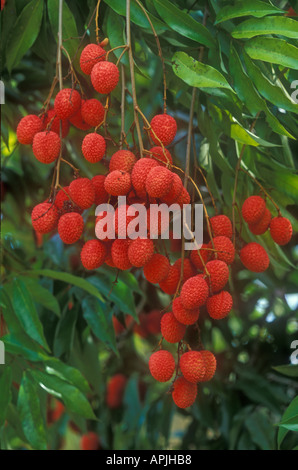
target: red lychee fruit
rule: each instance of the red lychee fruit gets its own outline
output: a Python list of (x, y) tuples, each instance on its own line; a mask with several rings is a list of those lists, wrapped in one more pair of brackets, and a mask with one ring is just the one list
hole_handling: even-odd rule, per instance
[(148, 334), (155, 335), (160, 333), (160, 324), (163, 313), (158, 310), (153, 310), (147, 314), (146, 317), (146, 329), (148, 333)]
[(172, 184), (170, 190), (163, 196), (161, 198), (162, 202), (168, 205), (170, 205), (176, 203), (181, 196), (183, 192), (183, 186), (182, 182), (180, 178), (177, 174), (173, 173), (171, 174), (173, 175)]
[(149, 207), (147, 210), (147, 226), (148, 234), (151, 238), (155, 238), (157, 239), (160, 235), (165, 233), (169, 228), (170, 221), (169, 212), (167, 207), (161, 205), (160, 207), (156, 207), (153, 209)]
[(58, 158), (60, 151), (61, 145), (61, 141), (59, 137), (55, 132), (49, 131), (42, 131), (34, 135), (33, 141), (33, 146), (32, 144), (33, 153), (37, 159), (41, 162), (45, 164), (49, 164), (53, 162)]
[(265, 201), (262, 197), (258, 196), (249, 196), (244, 202), (242, 206), (242, 215), (244, 220), (249, 224), (253, 224), (258, 223), (263, 216), (265, 211), (266, 205)]
[(81, 69), (85, 74), (90, 75), (93, 67), (94, 67), (94, 65), (101, 61), (105, 60), (106, 53), (104, 49), (98, 45), (96, 44), (88, 44), (83, 50), (80, 57), (80, 65)]
[(31, 215), (32, 225), (35, 231), (44, 234), (49, 233), (57, 227), (59, 216), (56, 206), (49, 203), (40, 203), (33, 208)]
[(272, 219), (270, 225), (270, 234), (275, 243), (282, 246), (286, 244), (291, 240), (292, 234), (292, 227), (291, 223), (288, 219), (284, 217), (279, 216)]
[(145, 185), (147, 177), (151, 169), (158, 166), (158, 162), (152, 159), (148, 158), (140, 158), (135, 164), (133, 168), (131, 176), (132, 184), (136, 192), (139, 197), (146, 198), (147, 192), (146, 194), (146, 189)]
[[(152, 155), (153, 156), (149, 158), (155, 158), (161, 166), (170, 165), (173, 163), (171, 154), (170, 153), (165, 147), (164, 149), (160, 146), (154, 146), (156, 147), (152, 147), (149, 151)], [(160, 163), (163, 162), (165, 163)]]
[(81, 253), (81, 261), (83, 265), (87, 270), (91, 270), (99, 268), (103, 264), (105, 260), (106, 254), (106, 248), (104, 244), (100, 240), (94, 239), (86, 242), (83, 246)]
[(34, 136), (38, 133), (42, 131), (42, 122), (40, 118), (38, 116), (34, 115), (27, 115), (21, 119), (17, 127), (17, 128), (16, 132), (19, 143), (24, 144), (32, 144)]
[(110, 160), (109, 167), (109, 171), (111, 172), (117, 170), (123, 171), (124, 172), (131, 173), (134, 166), (137, 161), (137, 158), (131, 151), (127, 150), (119, 150), (113, 154)]
[(271, 214), (268, 208), (265, 208), (265, 210), (264, 214), (261, 219), (257, 223), (248, 225), (249, 230), (255, 235), (261, 235), (265, 233), (269, 227), (271, 219)]
[(94, 187), (91, 181), (87, 178), (79, 178), (74, 180), (70, 183), (69, 188), (70, 195), (74, 203), (78, 205), (81, 209), (87, 209), (94, 204), (95, 198), (95, 192)]
[(79, 240), (83, 232), (84, 226), (84, 221), (81, 215), (75, 212), (70, 212), (61, 216), (58, 223), (58, 232), (61, 239), (65, 244), (72, 244)]
[(150, 134), (153, 141), (159, 146), (161, 141), (161, 143), (166, 146), (172, 142), (175, 137), (177, 130), (177, 124), (174, 118), (165, 113), (164, 114), (160, 114), (153, 117), (150, 124), (151, 128)]
[(223, 236), (227, 237), (231, 239), (233, 235), (233, 230), (231, 220), (225, 215), (218, 215), (210, 218), (210, 222), (212, 231), (214, 237)]
[(208, 298), (206, 304), (207, 310), (211, 318), (217, 320), (225, 318), (231, 310), (233, 306), (233, 301), (232, 297), (230, 293), (226, 291), (222, 291)]
[(101, 446), (99, 438), (96, 433), (90, 431), (82, 436), (80, 442), (80, 449), (85, 451), (100, 450)]
[(174, 389), (172, 393), (172, 397), (174, 402), (178, 407), (183, 409), (189, 407), (195, 402), (197, 394), (197, 385), (193, 383), (188, 382), (185, 378), (181, 376), (176, 379), (173, 385)]
[(78, 91), (69, 88), (65, 88), (58, 92), (55, 99), (54, 104), (54, 108), (56, 115), (59, 119), (69, 119), (73, 115), (80, 109), (81, 105), (81, 97)]
[(114, 211), (110, 210), (108, 211), (102, 211), (96, 214), (97, 215), (95, 225), (95, 233), (97, 238), (103, 241), (110, 241), (115, 238), (114, 229), (113, 222), (114, 224)]
[(149, 261), (144, 267), (143, 271), (144, 275), (148, 282), (153, 284), (157, 284), (163, 281), (167, 276), (169, 272), (170, 266), (169, 260), (163, 255), (155, 253)]
[(120, 373), (115, 375), (110, 378), (107, 384), (106, 401), (107, 406), (111, 409), (117, 409), (122, 405), (125, 388), (127, 382), (127, 378), (122, 374)]
[(160, 382), (165, 382), (169, 381), (172, 377), (174, 373), (175, 369), (175, 361), (173, 355), (169, 352), (165, 350), (161, 350), (154, 352), (151, 356), (149, 360), (149, 368), (150, 372), (154, 379)]
[(88, 100), (82, 101), (81, 110), (81, 114), (82, 118), (86, 123), (92, 127), (96, 127), (100, 125), (103, 121), (104, 120), (105, 110), (102, 104), (99, 100), (95, 99), (90, 99)]
[(266, 251), (260, 244), (253, 242), (246, 244), (241, 250), (240, 253), (240, 258), (244, 266), (249, 270), (253, 272), (262, 272), (266, 270), (269, 266), (270, 262), (268, 255)]
[(131, 189), (131, 178), (130, 173), (118, 170), (114, 170), (106, 176), (104, 185), (105, 189), (110, 195), (115, 196), (123, 196), (129, 193)]
[(120, 335), (121, 333), (125, 331), (125, 328), (119, 320), (113, 314), (112, 320), (115, 333), (116, 336)]
[(116, 268), (120, 269), (121, 270), (126, 270), (131, 269), (132, 265), (128, 257), (129, 240), (125, 239), (115, 239), (112, 245), (111, 252), (113, 262)]
[(185, 325), (191, 325), (197, 322), (197, 321), (199, 317), (199, 308), (193, 309), (191, 310), (185, 309), (180, 298), (181, 297), (176, 297), (173, 302), (172, 308), (175, 318), (181, 323)]
[(60, 136), (60, 122), (62, 126), (62, 138), (65, 138), (68, 134), (70, 126), (70, 124), (68, 120), (62, 120), (57, 117), (54, 109), (49, 109), (45, 115), (42, 122), (43, 122), (43, 130), (45, 130), (54, 132)]
[(131, 242), (128, 249), (128, 256), (130, 261), (133, 266), (138, 267), (142, 267), (146, 265), (150, 260), (153, 256), (154, 252), (154, 242), (150, 239), (141, 238), (137, 238)]
[(115, 233), (120, 236), (122, 237), (126, 237), (130, 235), (131, 231), (128, 227), (130, 223), (136, 216), (137, 215), (128, 215), (129, 212), (130, 214), (130, 206), (128, 205), (121, 205), (116, 209), (115, 214)]
[(165, 340), (170, 343), (176, 343), (180, 341), (181, 341), (185, 334), (186, 330), (186, 326), (180, 323), (175, 317), (172, 312), (168, 312), (163, 315), (161, 319), (161, 333)]
[[(235, 255), (235, 250), (234, 246), (232, 242), (228, 237), (222, 236), (218, 236), (213, 238), (213, 246), (211, 241), (209, 242), (208, 247), (213, 250), (213, 249), (216, 250), (217, 258), (219, 260), (223, 260), (226, 264), (230, 265), (234, 261)], [(211, 251), (213, 260), (215, 257), (216, 259), (215, 252)]]
[(210, 288), (211, 292), (217, 292), (223, 289), (228, 281), (229, 277), (229, 269), (227, 265), (224, 261), (218, 260), (213, 260), (208, 262), (207, 261), (205, 274), (206, 276), (206, 281)]
[(204, 360), (206, 369), (204, 376), (201, 380), (201, 382), (206, 382), (212, 379), (215, 373), (217, 364), (216, 361), (214, 354), (209, 351), (205, 350), (200, 351), (200, 352)]
[(195, 383), (200, 382), (204, 378), (206, 370), (205, 362), (203, 357), (199, 351), (189, 351), (182, 354), (181, 358), (179, 363), (180, 369), (184, 377), (188, 382)]
[(118, 84), (119, 78), (119, 72), (118, 68), (114, 63), (106, 61), (102, 61), (94, 65), (91, 72), (91, 81), (94, 88), (98, 93), (104, 94), (108, 94), (112, 92)]
[(174, 266), (170, 266), (168, 274), (166, 278), (161, 282), (159, 284), (160, 287), (163, 292), (169, 295), (174, 295), (176, 291), (180, 278), (180, 273), (177, 267), (173, 265)]
[(92, 183), (94, 187), (95, 193), (95, 202), (96, 206), (102, 204), (106, 203), (108, 200), (109, 196), (104, 187), (104, 182), (106, 177), (103, 175), (95, 175), (91, 180)]
[(184, 188), (183, 186), (182, 191), (178, 198), (175, 202), (175, 203), (179, 204), (182, 209), (184, 205), (189, 205), (191, 201), (191, 198), (189, 193), (185, 187)]
[(152, 197), (156, 198), (160, 198), (170, 191), (173, 181), (173, 173), (165, 167), (157, 166), (150, 171), (146, 179), (146, 192)]
[[(188, 279), (196, 275), (196, 272), (193, 266), (188, 258), (185, 258), (183, 264), (183, 277), (182, 281), (183, 283)], [(181, 274), (181, 258), (179, 258), (174, 264), (178, 269)]]
[(180, 296), (182, 304), (186, 309), (191, 310), (195, 309), (205, 304), (209, 294), (208, 286), (205, 280), (201, 276), (197, 275), (197, 276), (192, 277), (185, 282), (182, 287)]
[(192, 250), (190, 256), (191, 261), (196, 268), (201, 271), (204, 269), (203, 263), (204, 261), (205, 265), (210, 257), (210, 252), (208, 249), (208, 244), (202, 244), (201, 248), (198, 250)]
[(92, 126), (91, 126), (84, 121), (82, 117), (81, 110), (82, 108), (80, 107), (75, 114), (74, 114), (69, 118), (69, 122), (74, 126), (79, 129), (85, 131), (89, 130)]
[(82, 143), (82, 151), (84, 158), (88, 161), (92, 163), (96, 163), (102, 160), (105, 154), (106, 150), (106, 142), (104, 138), (100, 135), (96, 133), (90, 133), (85, 136)]

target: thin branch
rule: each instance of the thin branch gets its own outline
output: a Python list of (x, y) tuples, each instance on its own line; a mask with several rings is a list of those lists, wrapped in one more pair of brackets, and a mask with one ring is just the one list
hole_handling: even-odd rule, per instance
[(123, 147), (123, 142), (125, 138), (125, 69), (123, 64), (121, 64), (121, 124), (120, 143), (120, 147), (121, 151)]

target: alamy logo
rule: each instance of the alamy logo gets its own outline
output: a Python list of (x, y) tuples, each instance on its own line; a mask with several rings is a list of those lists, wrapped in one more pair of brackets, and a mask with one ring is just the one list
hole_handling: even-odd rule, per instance
[(297, 105), (298, 103), (298, 80), (296, 80), (291, 83), (291, 88), (296, 90), (291, 94), (292, 101), (293, 100)]
[(108, 239), (112, 240), (116, 238), (116, 232), (115, 227), (117, 227), (117, 237), (121, 239), (125, 239), (147, 238), (149, 232), (149, 238), (154, 239), (160, 238), (165, 239), (170, 239), (170, 224), (173, 233), (172, 235), (173, 239), (181, 239), (183, 234), (185, 241), (185, 250), (192, 250), (201, 248), (203, 241), (203, 204), (197, 204), (193, 205), (189, 204), (183, 205), (183, 211), (179, 204), (173, 204), (169, 206), (165, 204), (150, 204), (149, 211), (143, 204), (135, 204), (127, 205), (125, 196), (118, 196), (118, 208), (116, 212), (112, 204), (101, 204), (97, 206), (95, 214), (97, 217), (95, 228), (96, 237), (101, 240)]
[(291, 349), (295, 349), (292, 353), (290, 357), (291, 363), (296, 365), (297, 363), (298, 365), (298, 340), (293, 340), (291, 344)]
[(5, 347), (3, 342), (1, 340), (0, 343), (0, 365), (4, 365), (5, 363)]
[(0, 105), (5, 104), (5, 88), (4, 84), (2, 80), (0, 80)]

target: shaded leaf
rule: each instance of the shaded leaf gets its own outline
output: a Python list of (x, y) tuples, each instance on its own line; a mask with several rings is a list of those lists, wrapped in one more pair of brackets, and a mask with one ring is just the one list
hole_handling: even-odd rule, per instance
[(234, 5), (224, 6), (226, 7), (221, 8), (219, 12), (216, 17), (216, 24), (221, 22), (240, 17), (245, 16), (249, 16), (262, 17), (272, 13), (280, 14), (284, 14), (284, 10), (278, 8), (270, 4), (261, 1), (255, 0), (251, 0), (248, 4), (242, 1), (238, 2)]
[(268, 16), (261, 19), (254, 19), (248, 20), (243, 22), (234, 29), (232, 33), (232, 37), (239, 39), (246, 38), (250, 38), (258, 35), (271, 34), (280, 35), (285, 36), (291, 38), (298, 38), (298, 30), (296, 21), (286, 17)]
[(257, 37), (246, 42), (244, 46), (245, 50), (249, 56), (253, 59), (262, 60), (266, 62), (272, 63), (295, 69), (296, 71), (298, 68), (298, 48), (286, 42), (285, 40), (272, 38), (261, 38)]

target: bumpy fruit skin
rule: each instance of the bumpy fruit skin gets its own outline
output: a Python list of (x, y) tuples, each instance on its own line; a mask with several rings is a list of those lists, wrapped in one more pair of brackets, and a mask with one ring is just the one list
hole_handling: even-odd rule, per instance
[(69, 122), (74, 126), (79, 129), (85, 131), (89, 130), (92, 126), (91, 126), (84, 121), (82, 117), (81, 111), (81, 107), (80, 107), (75, 114), (74, 114), (69, 118)]
[(163, 145), (167, 146), (172, 142), (175, 137), (177, 130), (177, 124), (174, 118), (170, 116), (166, 114), (160, 114), (153, 117), (150, 124), (152, 129), (150, 133), (152, 140), (159, 146), (161, 141)]
[(137, 162), (137, 158), (136, 157), (131, 151), (127, 150), (119, 150), (113, 154), (110, 160), (109, 167), (109, 171), (111, 172), (115, 170), (118, 170), (126, 172), (131, 173), (136, 162)]
[(283, 217), (276, 217), (271, 220), (270, 227), (270, 234), (275, 243), (279, 245), (286, 245), (291, 240), (292, 234), (292, 227), (291, 223), (287, 218)]
[(242, 215), (244, 220), (249, 224), (253, 224), (258, 223), (263, 216), (265, 211), (266, 205), (264, 199), (259, 196), (251, 196), (245, 200), (242, 206)]
[(168, 312), (163, 315), (161, 321), (161, 333), (165, 340), (170, 343), (176, 343), (180, 341), (181, 341), (185, 334), (186, 328), (186, 326), (180, 323), (175, 317), (172, 312)]
[(96, 133), (90, 133), (85, 136), (82, 143), (82, 152), (85, 159), (91, 163), (96, 163), (102, 160), (105, 154), (106, 150), (106, 142), (104, 138), (100, 135)]
[(93, 239), (95, 240), (90, 240), (85, 243), (81, 251), (81, 261), (83, 265), (87, 270), (91, 270), (99, 268), (103, 264), (105, 260), (106, 254), (106, 247), (101, 241)]
[(95, 64), (101, 61), (104, 61), (106, 53), (104, 49), (98, 45), (96, 44), (88, 44), (83, 50), (80, 57), (80, 65), (81, 69), (85, 74), (90, 75), (93, 68)]
[(265, 210), (264, 214), (261, 219), (257, 223), (253, 224), (249, 224), (248, 227), (251, 232), (256, 235), (261, 235), (265, 233), (269, 227), (271, 219), (271, 214), (268, 208), (265, 208)]
[(205, 362), (206, 371), (205, 372), (204, 376), (201, 380), (201, 382), (205, 382), (210, 381), (213, 377), (215, 373), (217, 364), (215, 356), (214, 356), (212, 352), (205, 350), (200, 351), (200, 352)]
[(183, 205), (187, 205), (190, 204), (191, 198), (189, 193), (184, 186), (182, 189), (182, 191), (176, 202), (176, 203), (180, 205), (181, 208), (183, 208)]
[(170, 189), (165, 195), (161, 197), (162, 202), (168, 205), (170, 205), (176, 203), (181, 195), (183, 191), (183, 186), (182, 182), (180, 178), (177, 174), (173, 173), (173, 175), (172, 184)]
[(196, 268), (201, 271), (205, 268), (204, 267), (202, 261), (206, 264), (208, 260), (210, 257), (210, 251), (207, 249), (209, 248), (208, 244), (202, 244), (201, 249), (199, 250), (192, 250), (190, 256), (191, 261)]
[(42, 122), (40, 118), (38, 116), (34, 115), (27, 115), (21, 119), (17, 127), (17, 128), (16, 132), (18, 141), (22, 144), (32, 144), (35, 134), (41, 132), (42, 130)]
[(56, 206), (49, 203), (42, 203), (35, 206), (32, 211), (31, 215), (32, 225), (35, 231), (44, 234), (49, 233), (57, 227), (59, 216)]
[(167, 276), (169, 272), (170, 266), (169, 260), (163, 255), (155, 253), (149, 261), (144, 267), (143, 271), (144, 275), (148, 282), (153, 284), (157, 284), (163, 281)]
[(129, 236), (131, 231), (128, 227), (130, 223), (136, 216), (137, 215), (128, 215), (130, 205), (120, 205), (122, 206), (118, 206), (115, 212), (115, 217), (114, 221), (115, 225), (115, 233), (121, 237), (125, 237)]
[(98, 450), (101, 448), (100, 441), (96, 433), (90, 431), (82, 436), (80, 442), (80, 449), (85, 451)]
[(170, 266), (169, 271), (167, 276), (163, 281), (159, 283), (159, 285), (162, 291), (169, 295), (174, 295), (176, 291), (179, 281), (180, 277), (180, 273), (177, 267), (173, 265), (174, 266)]
[(222, 291), (208, 298), (206, 304), (207, 310), (211, 318), (218, 320), (225, 318), (229, 313), (233, 306), (233, 301), (232, 297), (230, 293), (226, 291)]
[(158, 162), (152, 159), (148, 158), (142, 158), (137, 161), (133, 168), (131, 176), (132, 180), (132, 184), (136, 192), (139, 197), (146, 198), (146, 194), (147, 196), (145, 185), (147, 177), (151, 169), (158, 166)]
[(149, 360), (149, 368), (150, 372), (154, 379), (160, 382), (165, 382), (169, 381), (172, 377), (174, 373), (175, 369), (175, 361), (173, 355), (169, 352), (165, 350), (159, 350), (152, 354)]
[(41, 162), (45, 164), (49, 164), (53, 162), (58, 158), (60, 151), (61, 146), (61, 142), (59, 136), (55, 132), (49, 131), (43, 131), (36, 134), (33, 139), (33, 146), (32, 144), (33, 153), (37, 159)]
[(61, 239), (65, 244), (72, 244), (79, 240), (83, 232), (84, 226), (84, 221), (81, 215), (75, 212), (70, 212), (61, 216), (58, 223), (58, 232)]
[(156, 211), (149, 208), (147, 210), (147, 225), (148, 235), (152, 238), (158, 238), (160, 235), (165, 233), (169, 229), (170, 221), (169, 213), (168, 208), (161, 205)]
[[(211, 240), (208, 245), (209, 248), (212, 249), (214, 248), (216, 250), (217, 258), (218, 260), (222, 260), (223, 261), (227, 264), (229, 265), (233, 263), (235, 256), (235, 250), (234, 246), (232, 242), (228, 237), (222, 236), (218, 236), (213, 238), (213, 245), (212, 244)], [(215, 252), (210, 252), (213, 254), (212, 257), (214, 260), (215, 256)]]
[(249, 270), (253, 272), (262, 272), (266, 270), (269, 266), (270, 262), (268, 255), (266, 251), (262, 246), (255, 242), (251, 242), (243, 247), (240, 252), (240, 258), (244, 266)]
[(129, 246), (128, 251), (128, 256), (130, 261), (133, 266), (138, 267), (142, 267), (146, 265), (150, 260), (153, 256), (154, 252), (154, 242), (150, 239), (138, 238), (133, 240)]
[(118, 170), (114, 170), (106, 176), (104, 185), (105, 189), (110, 195), (115, 196), (122, 196), (126, 195), (130, 192), (131, 188), (131, 177), (129, 173)]
[(68, 120), (61, 120), (57, 117), (54, 109), (49, 109), (45, 115), (44, 116), (42, 121), (43, 125), (43, 130), (46, 130), (54, 132), (60, 136), (60, 122), (62, 125), (62, 138), (64, 138), (68, 135), (70, 126), (70, 124)]
[(89, 125), (93, 127), (99, 126), (103, 121), (104, 119), (105, 110), (103, 106), (99, 100), (95, 99), (91, 99), (83, 101), (82, 100), (81, 111), (81, 115), (83, 120)]
[[(165, 166), (165, 164), (168, 165), (173, 163), (172, 157), (169, 151), (165, 147), (164, 149), (160, 146), (155, 146), (150, 149), (149, 152), (152, 153), (152, 158), (154, 158), (157, 160), (160, 165)], [(151, 159), (151, 154), (150, 157)], [(165, 163), (160, 163), (163, 162)]]
[(229, 269), (227, 265), (224, 261), (218, 260), (213, 260), (206, 263), (206, 269), (210, 276), (206, 275), (206, 281), (209, 286), (212, 293), (222, 290), (228, 281), (229, 277)]
[(200, 313), (198, 308), (190, 310), (186, 309), (183, 305), (181, 300), (180, 297), (178, 297), (174, 299), (172, 307), (173, 313), (176, 319), (181, 323), (185, 325), (191, 325), (197, 322)]
[(106, 401), (107, 405), (110, 409), (116, 409), (120, 407), (121, 407), (123, 399), (125, 388), (127, 381), (126, 377), (122, 374), (119, 373), (110, 378), (107, 385)]
[(113, 243), (111, 249), (111, 253), (113, 262), (116, 268), (120, 269), (121, 270), (126, 270), (131, 269), (132, 265), (128, 257), (129, 240), (125, 239), (116, 239)]
[(119, 80), (119, 71), (117, 66), (111, 62), (103, 61), (96, 64), (93, 68), (91, 72), (91, 81), (94, 88), (98, 93), (105, 94), (111, 93), (117, 85)]
[(186, 309), (191, 310), (199, 307), (205, 304), (209, 294), (208, 286), (205, 280), (201, 276), (197, 275), (197, 276), (192, 277), (185, 282), (182, 287), (181, 292), (180, 298), (183, 305)]
[(173, 181), (173, 173), (165, 167), (158, 166), (158, 167), (152, 169), (148, 175), (146, 179), (146, 190), (149, 196), (156, 198), (160, 198), (170, 191)]
[(71, 205), (71, 202), (68, 196), (69, 192), (69, 188), (70, 187), (66, 186), (62, 188), (64, 189), (60, 189), (57, 194), (54, 203), (55, 205), (61, 213), (65, 212), (65, 203), (69, 202)]
[(105, 176), (103, 175), (95, 175), (91, 180), (92, 183), (94, 187), (95, 193), (95, 202), (96, 206), (100, 204), (106, 203), (108, 200), (109, 196), (104, 187)]
[(92, 182), (87, 178), (79, 178), (72, 181), (69, 186), (70, 195), (75, 204), (77, 204), (80, 208), (84, 209), (88, 209), (90, 207), (94, 204), (95, 198), (95, 191)]
[[(183, 283), (191, 277), (195, 276), (196, 274), (196, 272), (193, 266), (188, 258), (185, 258), (183, 264), (183, 277), (182, 281)], [(174, 264), (178, 269), (181, 274), (181, 258), (179, 258)]]
[(81, 97), (78, 91), (69, 88), (65, 88), (58, 92), (55, 99), (54, 104), (54, 108), (56, 115), (59, 119), (68, 119), (73, 115), (80, 109), (81, 105)]
[(220, 236), (224, 236), (230, 238), (231, 240), (233, 233), (232, 224), (230, 219), (225, 215), (218, 215), (210, 218), (210, 222), (214, 238), (215, 237)]
[(198, 351), (189, 351), (181, 355), (179, 366), (180, 364), (180, 369), (183, 375), (186, 380), (192, 383), (196, 383), (201, 381), (204, 377), (206, 370), (205, 362), (200, 352)]
[(189, 407), (195, 402), (197, 394), (197, 385), (193, 383), (188, 382), (184, 377), (178, 377), (174, 383), (174, 389), (172, 393), (172, 397), (174, 402), (178, 407), (183, 409)]

